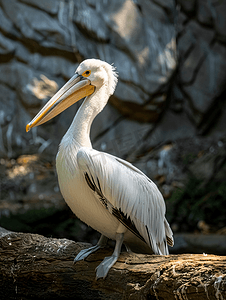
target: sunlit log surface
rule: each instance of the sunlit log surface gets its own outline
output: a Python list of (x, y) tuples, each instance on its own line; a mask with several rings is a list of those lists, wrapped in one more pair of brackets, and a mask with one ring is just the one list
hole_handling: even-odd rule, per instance
[(211, 255), (194, 255), (188, 254), (164, 256), (134, 254), (122, 253), (118, 261), (110, 271), (105, 280), (95, 280), (95, 269), (102, 259), (112, 253), (112, 249), (103, 249), (92, 255), (85, 261), (73, 264), (73, 257), (88, 244), (76, 243), (66, 239), (47, 238), (36, 234), (13, 233), (2, 230), (0, 241), (0, 299), (78, 299), (150, 299), (200, 299), (226, 299), (226, 257)]

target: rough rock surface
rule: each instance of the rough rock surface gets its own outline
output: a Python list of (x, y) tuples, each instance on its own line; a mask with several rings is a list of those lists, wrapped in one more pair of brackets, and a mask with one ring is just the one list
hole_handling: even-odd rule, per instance
[[(25, 126), (46, 102), (73, 74), (78, 64), (84, 59), (94, 57), (114, 64), (119, 74), (119, 82), (115, 93), (102, 113), (96, 118), (92, 127), (91, 137), (95, 148), (111, 153), (131, 161), (159, 184), (165, 197), (169, 197), (175, 187), (182, 187), (191, 175), (207, 184), (215, 178), (220, 181), (224, 180), (226, 155), (225, 154), (226, 142), (225, 137), (226, 115), (225, 87), (226, 79), (226, 32), (225, 28), (226, 8), (224, 1), (177, 1), (177, 7), (174, 0), (136, 0), (97, 1), (69, 0), (65, 1), (43, 0), (0, 0), (0, 159), (0, 169), (5, 170), (6, 162), (26, 154), (39, 154), (45, 160), (53, 163), (60, 140), (67, 129), (79, 105), (75, 105), (48, 123), (29, 132), (25, 133)], [(38, 186), (29, 183), (25, 190), (28, 199)], [(9, 192), (4, 199), (4, 179), (1, 184), (3, 201), (17, 197)], [(53, 198), (58, 192), (56, 187)]]
[[(27, 134), (24, 129), (26, 124), (43, 105), (73, 73), (77, 66), (83, 59), (93, 57), (99, 58), (115, 65), (119, 74), (119, 85), (106, 110), (96, 119), (92, 129), (92, 137), (96, 147), (124, 157), (141, 147), (140, 155), (145, 153), (145, 149), (156, 146), (167, 141), (174, 142), (181, 139), (195, 137), (199, 134), (211, 134), (210, 129), (219, 125), (212, 134), (219, 139), (224, 135), (226, 63), (225, 6), (223, 2), (212, 3), (199, 0), (196, 6), (194, 1), (178, 1), (177, 9), (174, 1), (97, 1), (54, 1), (0, 0), (0, 7), (0, 88), (1, 92), (0, 113), (0, 156), (15, 157), (21, 154), (32, 152), (41, 152), (53, 158), (57, 150), (57, 145), (68, 126), (77, 108), (72, 108), (48, 124)], [(135, 157), (132, 162), (139, 163), (139, 159)]]
[[(174, 19), (176, 14), (174, 1), (149, 3), (145, 1), (138, 2), (128, 1), (77, 1), (10, 1), (1, 0), (0, 5), (0, 51), (1, 55), (0, 78), (2, 100), (0, 109), (1, 113), (1, 137), (3, 141), (1, 149), (1, 156), (15, 157), (19, 154), (31, 151), (52, 155), (56, 153), (58, 143), (71, 121), (76, 109), (72, 109), (47, 125), (27, 134), (24, 130), (24, 126), (65, 81), (71, 77), (78, 64), (85, 58), (95, 57), (114, 64), (119, 74), (119, 83), (114, 96), (102, 116), (98, 117), (93, 127), (92, 135), (96, 145), (107, 150), (112, 142), (118, 144), (110, 150), (116, 154), (116, 147), (121, 145), (123, 138), (129, 139), (129, 149), (134, 144), (129, 134), (139, 135), (151, 129), (165, 109), (170, 81), (176, 69), (176, 40)], [(133, 140), (137, 142), (136, 135)]]

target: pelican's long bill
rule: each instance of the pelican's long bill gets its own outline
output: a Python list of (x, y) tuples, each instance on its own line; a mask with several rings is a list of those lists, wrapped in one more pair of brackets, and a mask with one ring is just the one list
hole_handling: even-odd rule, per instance
[(52, 97), (40, 111), (26, 127), (27, 132), (33, 127), (38, 126), (46, 122), (54, 117), (81, 99), (92, 94), (95, 90), (95, 87), (91, 84), (90, 80), (76, 73), (56, 94)]

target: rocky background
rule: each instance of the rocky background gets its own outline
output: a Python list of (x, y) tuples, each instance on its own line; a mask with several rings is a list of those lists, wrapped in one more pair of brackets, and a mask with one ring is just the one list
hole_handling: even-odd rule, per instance
[(160, 0), (97, 0), (0, 0), (0, 181), (0, 226), (13, 230), (33, 232), (84, 240), (95, 241), (97, 236), (91, 230), (77, 220), (66, 206), (59, 192), (54, 165), (58, 146), (80, 104), (75, 105), (43, 126), (32, 129), (29, 133), (25, 133), (25, 126), (48, 100), (73, 74), (79, 63), (85, 58), (99, 58), (115, 65), (119, 74), (119, 82), (115, 93), (104, 110), (94, 121), (91, 134), (94, 148), (114, 154), (131, 162), (143, 171), (157, 183), (167, 202), (167, 217), (175, 232), (213, 232), (224, 233), (226, 224), (226, 186), (225, 182), (226, 160), (226, 137), (225, 133), (226, 117), (226, 2), (219, 0), (192, 0), (188, 1)]

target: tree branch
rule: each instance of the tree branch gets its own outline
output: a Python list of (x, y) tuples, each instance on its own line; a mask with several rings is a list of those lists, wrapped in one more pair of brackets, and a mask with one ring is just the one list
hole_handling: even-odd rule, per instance
[(78, 243), (65, 239), (47, 238), (43, 236), (34, 234), (14, 233), (1, 230), (0, 235), (0, 299), (21, 299), (25, 300), (38, 299), (125, 299), (133, 300), (146, 299), (179, 299), (202, 299), (226, 299), (226, 257), (211, 255), (194, 255), (188, 254), (163, 256), (122, 253), (118, 261), (110, 271), (106, 279), (95, 281), (95, 269), (105, 256), (112, 255), (112, 248), (103, 249), (89, 256), (86, 261), (77, 262), (74, 266), (73, 259), (80, 250), (89, 246), (88, 244)]

